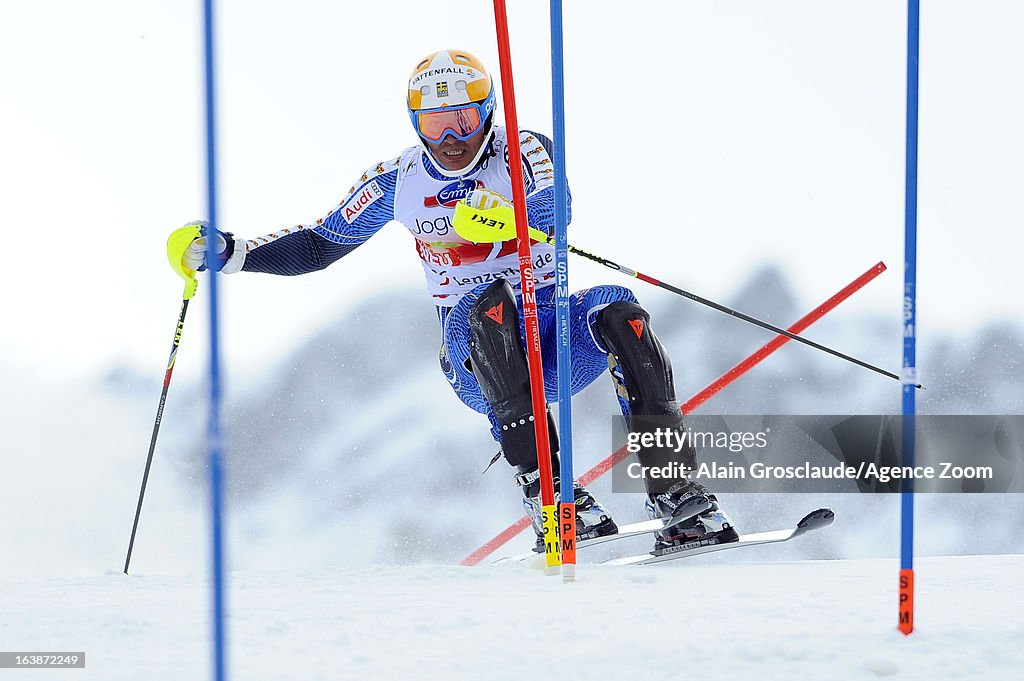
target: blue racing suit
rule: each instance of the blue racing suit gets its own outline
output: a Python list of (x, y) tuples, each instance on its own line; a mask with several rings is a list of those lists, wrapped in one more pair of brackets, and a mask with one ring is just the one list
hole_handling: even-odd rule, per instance
[[(398, 157), (367, 169), (331, 212), (311, 225), (298, 225), (253, 239), (239, 240), (234, 247), (244, 249), (243, 271), (296, 275), (323, 269), (358, 247), (391, 221), (399, 223), (411, 233), (441, 325), (440, 364), (455, 393), (467, 406), (490, 417), (494, 439), (501, 441), (494, 417), (469, 366), (469, 311), (482, 291), (499, 277), (508, 280), (519, 297), (521, 289), (516, 240), (484, 245), (467, 242), (456, 234), (452, 225), (455, 204), (475, 188), (487, 188), (508, 197), (512, 196), (506, 129), (496, 125), (485, 152), (476, 166), (457, 178), (444, 177), (434, 168), (422, 146), (409, 147)], [(600, 286), (574, 293), (570, 299), (573, 395), (591, 383), (608, 367), (607, 356), (593, 329), (597, 312), (614, 301), (637, 302), (630, 289), (618, 286)], [(522, 155), (529, 225), (553, 234), (554, 192), (549, 139), (525, 130), (519, 136), (519, 151)], [(545, 243), (532, 244), (546, 396), (554, 402), (557, 393), (553, 247)]]

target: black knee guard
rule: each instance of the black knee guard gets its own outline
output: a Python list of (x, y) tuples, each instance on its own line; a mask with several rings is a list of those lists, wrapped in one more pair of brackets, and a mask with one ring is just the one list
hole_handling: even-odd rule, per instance
[[(535, 471), (537, 467), (537, 454), (528, 363), (519, 328), (518, 311), (512, 288), (505, 279), (499, 279), (488, 287), (473, 306), (469, 314), (471, 369), (501, 428), (502, 447), (506, 460), (522, 473)], [(549, 411), (548, 417), (550, 448), (556, 471), (558, 445), (555, 427)]]
[[(619, 301), (610, 304), (599, 312), (596, 322), (596, 330), (609, 354), (609, 364), (620, 368), (622, 375), (622, 385), (616, 385), (630, 406), (629, 429), (635, 433), (652, 433), (657, 429), (668, 428), (679, 432), (685, 427), (679, 405), (676, 400), (671, 362), (664, 347), (651, 328), (649, 314), (636, 303)], [(663, 466), (672, 461), (691, 467), (696, 465), (695, 453), (688, 440), (685, 447), (677, 453), (670, 447), (645, 447), (638, 454), (638, 459), (643, 466)]]
[(618, 301), (608, 305), (597, 314), (596, 328), (605, 347), (622, 371), (631, 414), (658, 416), (674, 416), (679, 414), (679, 407), (676, 401), (671, 363), (663, 346), (651, 328), (649, 315), (640, 305), (630, 302)]

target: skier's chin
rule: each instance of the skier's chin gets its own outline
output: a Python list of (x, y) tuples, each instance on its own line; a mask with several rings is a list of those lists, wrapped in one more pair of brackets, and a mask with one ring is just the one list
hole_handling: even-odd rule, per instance
[(432, 154), (439, 164), (447, 170), (454, 172), (464, 170), (472, 157), (468, 149), (463, 145), (457, 148), (443, 149), (436, 149), (432, 150)]
[(441, 167), (450, 172), (459, 172), (469, 170), (469, 166), (477, 154), (484, 141), (484, 135), (482, 130), (464, 141), (455, 141), (450, 138), (441, 143), (425, 142), (433, 158)]

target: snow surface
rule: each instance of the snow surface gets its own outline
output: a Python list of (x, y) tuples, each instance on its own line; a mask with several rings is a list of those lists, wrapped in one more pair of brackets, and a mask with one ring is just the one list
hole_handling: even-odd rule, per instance
[[(578, 582), (569, 585), (525, 565), (490, 565), (473, 568), (433, 565), (230, 574), (229, 673), (235, 679), (522, 679), (526, 678), (649, 679), (905, 679), (1016, 678), (1024, 666), (1024, 617), (1019, 604), (1024, 556), (925, 557), (917, 564), (917, 630), (907, 639), (895, 629), (897, 566), (894, 560), (859, 560), (640, 567), (580, 566)], [(114, 572), (106, 576), (0, 583), (0, 628), (4, 650), (85, 650), (85, 671), (1, 671), (0, 679), (174, 680), (210, 678), (208, 580), (204, 576), (124, 575)]]
[[(436, 367), (436, 321), (412, 292), (368, 300), (365, 307), (332, 320), (322, 333), (234, 384), (228, 392), (228, 564), (233, 572), (229, 599), (232, 679), (442, 679), (535, 678), (545, 661), (554, 676), (577, 664), (589, 678), (840, 679), (1017, 677), (1021, 666), (1020, 572), (1024, 557), (926, 557), (1024, 552), (1022, 496), (1002, 494), (918, 495), (919, 631), (908, 641), (895, 632), (899, 502), (897, 495), (729, 495), (726, 507), (744, 532), (782, 527), (822, 504), (836, 509), (837, 525), (790, 543), (692, 559), (681, 565), (640, 568), (581, 568), (581, 582), (570, 587), (521, 567), (459, 569), (452, 565), (521, 514), (519, 493), (506, 469), (480, 474), (494, 449), (483, 418), (460, 405)], [(113, 370), (105, 381), (53, 382), (0, 362), (0, 449), (5, 465), (0, 491), (0, 650), (85, 650), (88, 667), (82, 671), (0, 670), (0, 679), (209, 679), (206, 474), (203, 456), (204, 390), (184, 379), (171, 387), (129, 577), (120, 575), (164, 366), (160, 355), (151, 376)], [(892, 413), (898, 387), (790, 346), (708, 403), (705, 413), (752, 413), (769, 404), (773, 413)], [(1021, 413), (1023, 336), (1017, 326), (1006, 325), (921, 347), (936, 370), (921, 413)], [(697, 311), (656, 306), (659, 330), (677, 363), (680, 392), (688, 395), (764, 341)], [(610, 452), (606, 431), (617, 406), (606, 378), (574, 400), (576, 459), (582, 470)], [(838, 319), (817, 328), (815, 338), (884, 365), (886, 342), (899, 327), (891, 321)], [(786, 302), (787, 285), (769, 272), (747, 288), (779, 294), (761, 302), (738, 295), (732, 304), (790, 322), (814, 301)], [(591, 488), (623, 524), (643, 517), (642, 496), (611, 493), (606, 476)], [(183, 365), (202, 364), (202, 344), (188, 340), (177, 359)], [(532, 542), (524, 532), (501, 551), (515, 554)], [(644, 551), (649, 539), (621, 541), (624, 552)], [(597, 546), (587, 558), (610, 557)]]

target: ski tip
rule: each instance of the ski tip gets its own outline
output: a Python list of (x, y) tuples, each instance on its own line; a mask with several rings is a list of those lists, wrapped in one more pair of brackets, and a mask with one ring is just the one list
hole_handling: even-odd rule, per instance
[(827, 508), (820, 508), (806, 515), (797, 525), (798, 530), (802, 532), (808, 532), (828, 526), (834, 521), (835, 515), (831, 509)]

